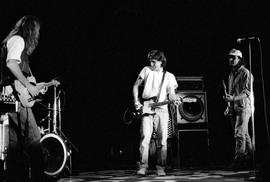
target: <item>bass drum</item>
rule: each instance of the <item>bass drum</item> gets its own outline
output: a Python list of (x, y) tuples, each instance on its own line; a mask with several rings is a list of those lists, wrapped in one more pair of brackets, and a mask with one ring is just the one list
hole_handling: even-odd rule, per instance
[(41, 143), (43, 147), (45, 160), (45, 173), (50, 176), (55, 176), (57, 175), (63, 170), (70, 155), (70, 151), (67, 147), (65, 142), (61, 137), (56, 134), (52, 133), (47, 133), (49, 134), (45, 134), (41, 139)]

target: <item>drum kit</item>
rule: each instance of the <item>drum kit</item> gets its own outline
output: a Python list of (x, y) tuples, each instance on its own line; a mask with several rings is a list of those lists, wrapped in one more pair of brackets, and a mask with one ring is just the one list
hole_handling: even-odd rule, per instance
[[(58, 176), (66, 171), (68, 174), (72, 174), (72, 162), (71, 157), (72, 149), (78, 152), (77, 148), (65, 135), (62, 131), (61, 126), (61, 99), (60, 95), (62, 90), (58, 90), (57, 86), (54, 86), (54, 90), (53, 107), (51, 107), (51, 104), (48, 104), (48, 115), (41, 121), (47, 121), (45, 126), (42, 126), (40, 129), (42, 136), (40, 141), (43, 148), (44, 153), (45, 165), (45, 174), (53, 177)], [(3, 170), (6, 170), (6, 162), (7, 154), (9, 139), (9, 124), (7, 112), (5, 113), (1, 112), (0, 125), (0, 160), (3, 164)], [(0, 109), (2, 110), (1, 104), (3, 99), (0, 98)], [(14, 107), (18, 104), (14, 100)], [(9, 108), (11, 104), (9, 101)], [(5, 101), (5, 106), (7, 105)], [(11, 112), (15, 110), (9, 111)]]

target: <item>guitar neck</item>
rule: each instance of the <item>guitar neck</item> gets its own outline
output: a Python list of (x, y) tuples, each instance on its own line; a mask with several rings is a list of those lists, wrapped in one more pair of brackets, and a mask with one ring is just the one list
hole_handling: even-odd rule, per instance
[(156, 107), (168, 104), (173, 103), (173, 101), (166, 101), (162, 102), (152, 103), (149, 105), (152, 107)]
[(45, 87), (49, 87), (54, 85), (54, 83), (52, 82), (47, 82), (49, 83), (44, 83), (40, 85), (39, 84), (39, 88), (40, 90), (44, 88)]

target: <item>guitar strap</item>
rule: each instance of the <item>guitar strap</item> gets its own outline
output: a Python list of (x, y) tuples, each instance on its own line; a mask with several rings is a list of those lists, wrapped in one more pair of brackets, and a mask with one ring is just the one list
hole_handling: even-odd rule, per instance
[(164, 80), (166, 71), (164, 71), (163, 74), (162, 80), (160, 86), (158, 95), (156, 101), (157, 103), (159, 100), (159, 99), (161, 92), (162, 87)]
[(29, 66), (29, 71), (31, 75), (32, 76), (33, 76), (32, 72)]

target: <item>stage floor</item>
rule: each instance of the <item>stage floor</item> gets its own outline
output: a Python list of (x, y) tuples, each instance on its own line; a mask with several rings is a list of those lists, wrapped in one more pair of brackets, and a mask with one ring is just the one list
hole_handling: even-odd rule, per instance
[(176, 169), (167, 171), (167, 176), (157, 176), (154, 170), (150, 170), (148, 175), (142, 176), (135, 175), (136, 171), (134, 170), (104, 170), (92, 172), (82, 172), (75, 176), (72, 176), (61, 178), (56, 182), (86, 182), (90, 181), (99, 182), (124, 182), (126, 181), (139, 182), (192, 182), (197, 181), (204, 182), (238, 182), (251, 181), (255, 181), (255, 171), (240, 171), (236, 172), (232, 171), (216, 170), (183, 170)]

